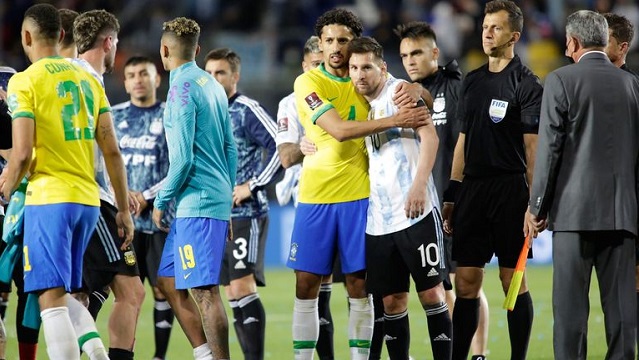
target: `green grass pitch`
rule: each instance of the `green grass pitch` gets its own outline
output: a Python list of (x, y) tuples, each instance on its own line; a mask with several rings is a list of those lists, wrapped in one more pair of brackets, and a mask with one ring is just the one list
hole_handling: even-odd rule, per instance
[[(266, 359), (292, 359), (291, 323), (294, 292), (294, 274), (287, 269), (267, 269), (267, 278), (268, 286), (260, 289), (260, 296), (264, 304), (267, 316), (266, 339)], [(528, 356), (529, 360), (543, 360), (552, 359), (552, 311), (551, 300), (552, 270), (551, 266), (533, 266), (528, 269), (528, 279), (534, 303), (535, 315)], [(498, 281), (498, 268), (490, 266), (486, 269), (485, 290), (490, 303), (489, 359), (499, 360), (508, 359), (510, 351), (505, 310), (501, 310), (504, 297)], [(588, 344), (588, 359), (604, 359), (606, 347), (603, 319), (596, 280), (593, 275), (593, 282), (591, 290), (591, 311)], [(341, 284), (335, 284), (333, 290), (331, 304), (335, 327), (335, 343), (336, 359), (348, 359), (347, 316), (345, 292)], [(413, 292), (410, 301), (411, 345), (411, 354), (416, 359), (432, 359), (425, 316)], [(138, 324), (135, 359), (152, 360), (154, 349), (152, 313), (153, 300), (149, 289)], [(167, 356), (167, 360), (192, 358), (191, 348), (176, 320), (175, 322)], [(6, 325), (8, 334), (7, 359), (18, 359), (17, 342), (14, 323), (16, 298), (11, 296)], [(111, 301), (107, 301), (98, 319), (98, 327), (104, 341), (108, 345), (108, 336), (106, 327)], [(231, 356), (235, 359), (243, 359), (231, 325), (230, 332)], [(38, 359), (46, 359), (46, 348), (41, 334)], [(384, 349), (383, 360), (387, 356)], [(231, 314), (227, 307), (227, 314)]]

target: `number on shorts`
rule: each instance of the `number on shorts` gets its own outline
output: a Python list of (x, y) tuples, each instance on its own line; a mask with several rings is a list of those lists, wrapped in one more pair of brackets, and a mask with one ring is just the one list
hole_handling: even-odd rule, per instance
[(183, 270), (187, 270), (189, 268), (194, 268), (196, 264), (195, 263), (194, 255), (193, 253), (193, 249), (191, 245), (185, 245), (184, 247), (180, 247), (178, 248), (182, 264), (182, 266)]
[(28, 248), (29, 247), (25, 246), (23, 248), (23, 258), (24, 264), (23, 268), (25, 272), (27, 271), (31, 271), (32, 269), (29, 259), (29, 255)]
[[(84, 80), (80, 81), (80, 89), (74, 81), (67, 80), (57, 84), (56, 90), (59, 98), (66, 98), (68, 93), (70, 95), (72, 103), (64, 105), (61, 114), (65, 137), (65, 141), (79, 140), (83, 139), (90, 140), (94, 138), (95, 123), (93, 115), (94, 101), (94, 96), (88, 81)], [(87, 127), (81, 128), (75, 127), (74, 118), (80, 113), (81, 103), (80, 95), (83, 95), (85, 108), (87, 115)]]
[[(435, 266), (439, 264), (440, 260), (440, 256), (438, 246), (434, 243), (429, 243), (425, 248), (423, 243), (418, 247), (418, 251), (420, 252), (422, 267), (426, 267), (427, 264), (431, 266)], [(430, 257), (434, 255), (434, 259)]]
[(246, 239), (242, 237), (239, 238), (235, 240), (235, 244), (237, 245), (237, 249), (233, 249), (233, 255), (235, 259), (240, 260), (245, 258), (247, 254), (247, 247), (248, 243)]

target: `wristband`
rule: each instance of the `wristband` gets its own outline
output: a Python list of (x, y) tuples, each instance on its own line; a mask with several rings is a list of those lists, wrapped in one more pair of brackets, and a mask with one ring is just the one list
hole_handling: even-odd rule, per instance
[(451, 179), (449, 182), (448, 188), (444, 191), (443, 196), (443, 202), (448, 203), (454, 203), (456, 199), (458, 191), (461, 185), (461, 181)]

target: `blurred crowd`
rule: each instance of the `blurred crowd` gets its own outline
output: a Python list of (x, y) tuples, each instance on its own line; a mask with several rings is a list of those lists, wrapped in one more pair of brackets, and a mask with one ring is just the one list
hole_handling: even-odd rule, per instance
[[(390, 71), (401, 78), (404, 74), (398, 54), (399, 40), (393, 32), (395, 25), (413, 20), (427, 21), (433, 26), (438, 36), (438, 44), (443, 56), (442, 64), (457, 58), (464, 72), (479, 66), (486, 59), (481, 50), (481, 23), (484, 0), (236, 0), (232, 1), (212, 0), (135, 0), (55, 0), (50, 2), (57, 7), (73, 9), (80, 12), (93, 9), (104, 9), (115, 14), (121, 24), (115, 73), (104, 78), (110, 100), (114, 103), (127, 100), (123, 85), (122, 67), (125, 59), (137, 54), (143, 54), (158, 59), (159, 40), (163, 21), (182, 15), (196, 19), (202, 27), (201, 45), (202, 51), (198, 60), (210, 49), (223, 46), (233, 48), (242, 58), (242, 79), (239, 84), (242, 91), (257, 99), (274, 115), (279, 99), (291, 92), (294, 79), (301, 71), (301, 53), (304, 42), (313, 32), (316, 18), (329, 8), (345, 7), (355, 12), (364, 22), (366, 34), (375, 37), (385, 48)], [(515, 2), (522, 8), (525, 18), (522, 39), (515, 50), (542, 80), (547, 73), (568, 62), (564, 55), (564, 24), (566, 16), (577, 9), (586, 9), (623, 14), (637, 27), (639, 23), (639, 7), (634, 0), (520, 0)], [(35, 2), (30, 0), (3, 0), (0, 4), (0, 65), (9, 65), (20, 71), (28, 66), (20, 45), (20, 24), (25, 10)], [(627, 61), (630, 68), (639, 70), (639, 53), (635, 37)], [(164, 92), (168, 78), (164, 77), (160, 95)]]

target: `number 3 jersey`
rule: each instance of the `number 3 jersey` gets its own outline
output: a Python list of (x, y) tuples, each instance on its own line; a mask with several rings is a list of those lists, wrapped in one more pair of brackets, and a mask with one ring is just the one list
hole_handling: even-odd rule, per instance
[[(439, 202), (436, 189), (431, 174), (427, 183), (425, 208), (422, 215), (414, 219), (407, 218), (404, 208), (408, 194), (416, 174), (419, 159), (420, 143), (417, 133), (412, 129), (392, 128), (365, 138), (369, 159), (370, 194), (367, 220), (366, 233), (374, 236), (388, 234), (406, 229), (426, 217)], [(390, 116), (399, 112), (392, 98), (398, 84), (403, 81), (389, 75), (381, 93), (374, 100), (370, 101), (369, 121), (373, 121)]]
[(14, 75), (8, 83), (8, 102), (13, 119), (25, 117), (33, 119), (35, 127), (34, 146), (34, 153), (30, 168), (30, 174), (26, 200), (26, 205), (37, 205), (61, 203), (76, 203), (94, 206), (100, 206), (98, 191), (94, 176), (94, 136), (99, 114), (111, 111), (103, 88), (98, 81), (87, 72), (72, 64), (62, 57), (46, 57), (35, 62), (23, 72)]
[[(126, 169), (129, 188), (135, 192), (141, 192), (150, 205), (161, 188), (169, 169), (168, 150), (163, 123), (163, 114), (165, 107), (165, 103), (159, 102), (148, 108), (137, 107), (128, 101), (114, 106), (112, 112), (119, 146)], [(160, 230), (153, 223), (151, 216), (152, 212), (149, 205), (148, 211), (144, 211), (140, 216), (135, 218), (135, 226), (137, 231), (149, 233)], [(170, 205), (168, 214), (172, 218), (174, 208)]]

